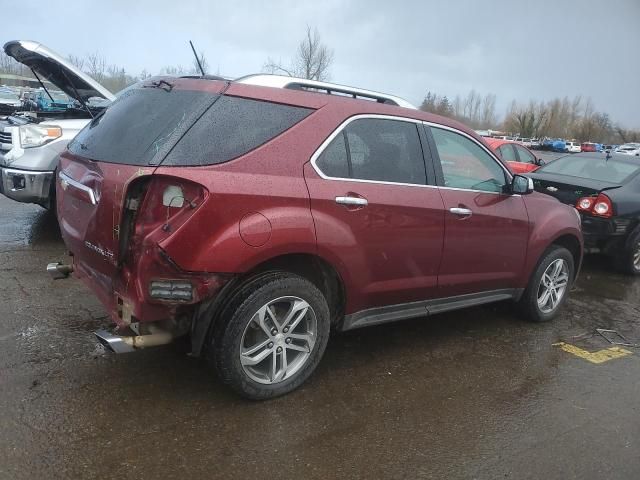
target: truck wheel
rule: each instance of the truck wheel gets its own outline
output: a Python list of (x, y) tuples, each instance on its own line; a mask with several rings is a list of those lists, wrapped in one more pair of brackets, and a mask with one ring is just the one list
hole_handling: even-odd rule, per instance
[(330, 326), (330, 311), (324, 296), (315, 285), (301, 277), (283, 272), (275, 272), (259, 277), (240, 288), (221, 314), (219, 324), (215, 330), (207, 356), (210, 364), (214, 366), (223, 382), (248, 399), (259, 400), (271, 398), (288, 393), (301, 385), (313, 372), (321, 359), (328, 341)]
[(539, 322), (549, 321), (554, 318), (566, 300), (573, 282), (575, 269), (573, 256), (566, 248), (554, 245), (545, 252), (538, 264), (523, 295), (518, 304), (519, 309), (528, 320)]
[(622, 254), (621, 254), (614, 259), (616, 268), (624, 273), (632, 275), (640, 275), (640, 231), (639, 231), (633, 235), (630, 240), (627, 247)]

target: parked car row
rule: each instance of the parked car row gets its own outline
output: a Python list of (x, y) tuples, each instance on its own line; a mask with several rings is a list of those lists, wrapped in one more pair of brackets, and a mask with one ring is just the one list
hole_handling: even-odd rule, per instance
[[(584, 249), (582, 228), (592, 223), (588, 247), (612, 251), (626, 272), (640, 274), (640, 214), (629, 205), (639, 185), (635, 157), (612, 154), (616, 162), (593, 155), (592, 164), (565, 162), (584, 158), (579, 154), (545, 165), (516, 141), (486, 141), (459, 122), (421, 111), (400, 97), (347, 86), (276, 75), (251, 75), (234, 80), (211, 77), (154, 77), (137, 84), (117, 99), (42, 45), (16, 41), (5, 44), (5, 51), (69, 94), (76, 90), (83, 105), (97, 93), (114, 103), (98, 112), (85, 108), (84, 127), (60, 153), (55, 169), (55, 195), (61, 233), (71, 257), (68, 262), (52, 262), (46, 269), (57, 279), (73, 274), (88, 285), (105, 307), (117, 329), (95, 332), (105, 347), (119, 354), (166, 343), (187, 334), (194, 356), (205, 357), (223, 381), (246, 398), (264, 399), (290, 392), (302, 384), (319, 364), (332, 329), (342, 331), (503, 300), (513, 301), (523, 316), (533, 321), (550, 321), (560, 312), (579, 271)], [(63, 127), (43, 120), (39, 124), (5, 125), (18, 139)], [(11, 178), (18, 156), (2, 155), (2, 176)], [(607, 170), (594, 179), (586, 178), (598, 168)], [(514, 173), (541, 167), (529, 177)], [(60, 136), (33, 146), (52, 145)], [(26, 187), (12, 179), (10, 187)]]

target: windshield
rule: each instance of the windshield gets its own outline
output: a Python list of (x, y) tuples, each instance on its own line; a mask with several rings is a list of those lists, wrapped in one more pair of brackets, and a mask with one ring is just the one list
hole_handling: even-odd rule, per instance
[(2, 99), (13, 100), (18, 101), (19, 99), (18, 95), (8, 90), (0, 90), (0, 99)]
[(570, 156), (565, 156), (542, 167), (537, 171), (540, 173), (560, 174), (573, 177), (595, 180), (618, 184), (624, 183), (630, 177), (637, 173), (640, 169), (640, 162), (636, 163), (632, 162), (613, 159), (606, 160), (606, 157), (599, 158), (595, 158), (591, 156), (584, 157)]
[[(56, 102), (64, 103), (68, 103), (70, 102), (70, 98), (64, 93), (60, 91), (49, 91), (49, 93), (51, 97)], [(45, 96), (48, 98), (49, 97), (45, 92)]]

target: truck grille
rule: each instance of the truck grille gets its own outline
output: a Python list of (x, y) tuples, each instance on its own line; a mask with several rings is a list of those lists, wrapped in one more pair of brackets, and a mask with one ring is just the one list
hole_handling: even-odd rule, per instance
[(12, 135), (11, 131), (0, 131), (0, 149), (5, 150), (10, 150), (12, 147)]

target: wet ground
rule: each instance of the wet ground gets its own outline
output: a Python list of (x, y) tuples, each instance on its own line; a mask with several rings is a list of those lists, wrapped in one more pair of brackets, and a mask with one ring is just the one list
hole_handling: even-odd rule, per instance
[[(629, 353), (600, 364), (589, 363), (589, 353), (613, 347), (593, 332), (597, 327), (617, 330), (632, 342), (640, 342), (640, 281), (611, 272), (605, 260), (590, 256), (565, 311), (554, 323), (539, 325), (522, 322), (505, 303), (333, 336), (320, 369), (302, 389), (282, 398), (262, 403), (245, 402), (232, 394), (199, 362), (172, 346), (117, 357), (98, 348), (90, 332), (107, 323), (104, 311), (91, 294), (76, 280), (52, 281), (44, 274), (45, 263), (65, 257), (54, 218), (38, 207), (17, 204), (0, 197), (0, 442), (0, 479), (115, 478), (123, 479), (246, 478), (480, 479), (515, 478), (638, 479), (640, 473), (640, 349), (628, 348)], [(582, 350), (564, 351), (557, 343), (563, 341)]]

